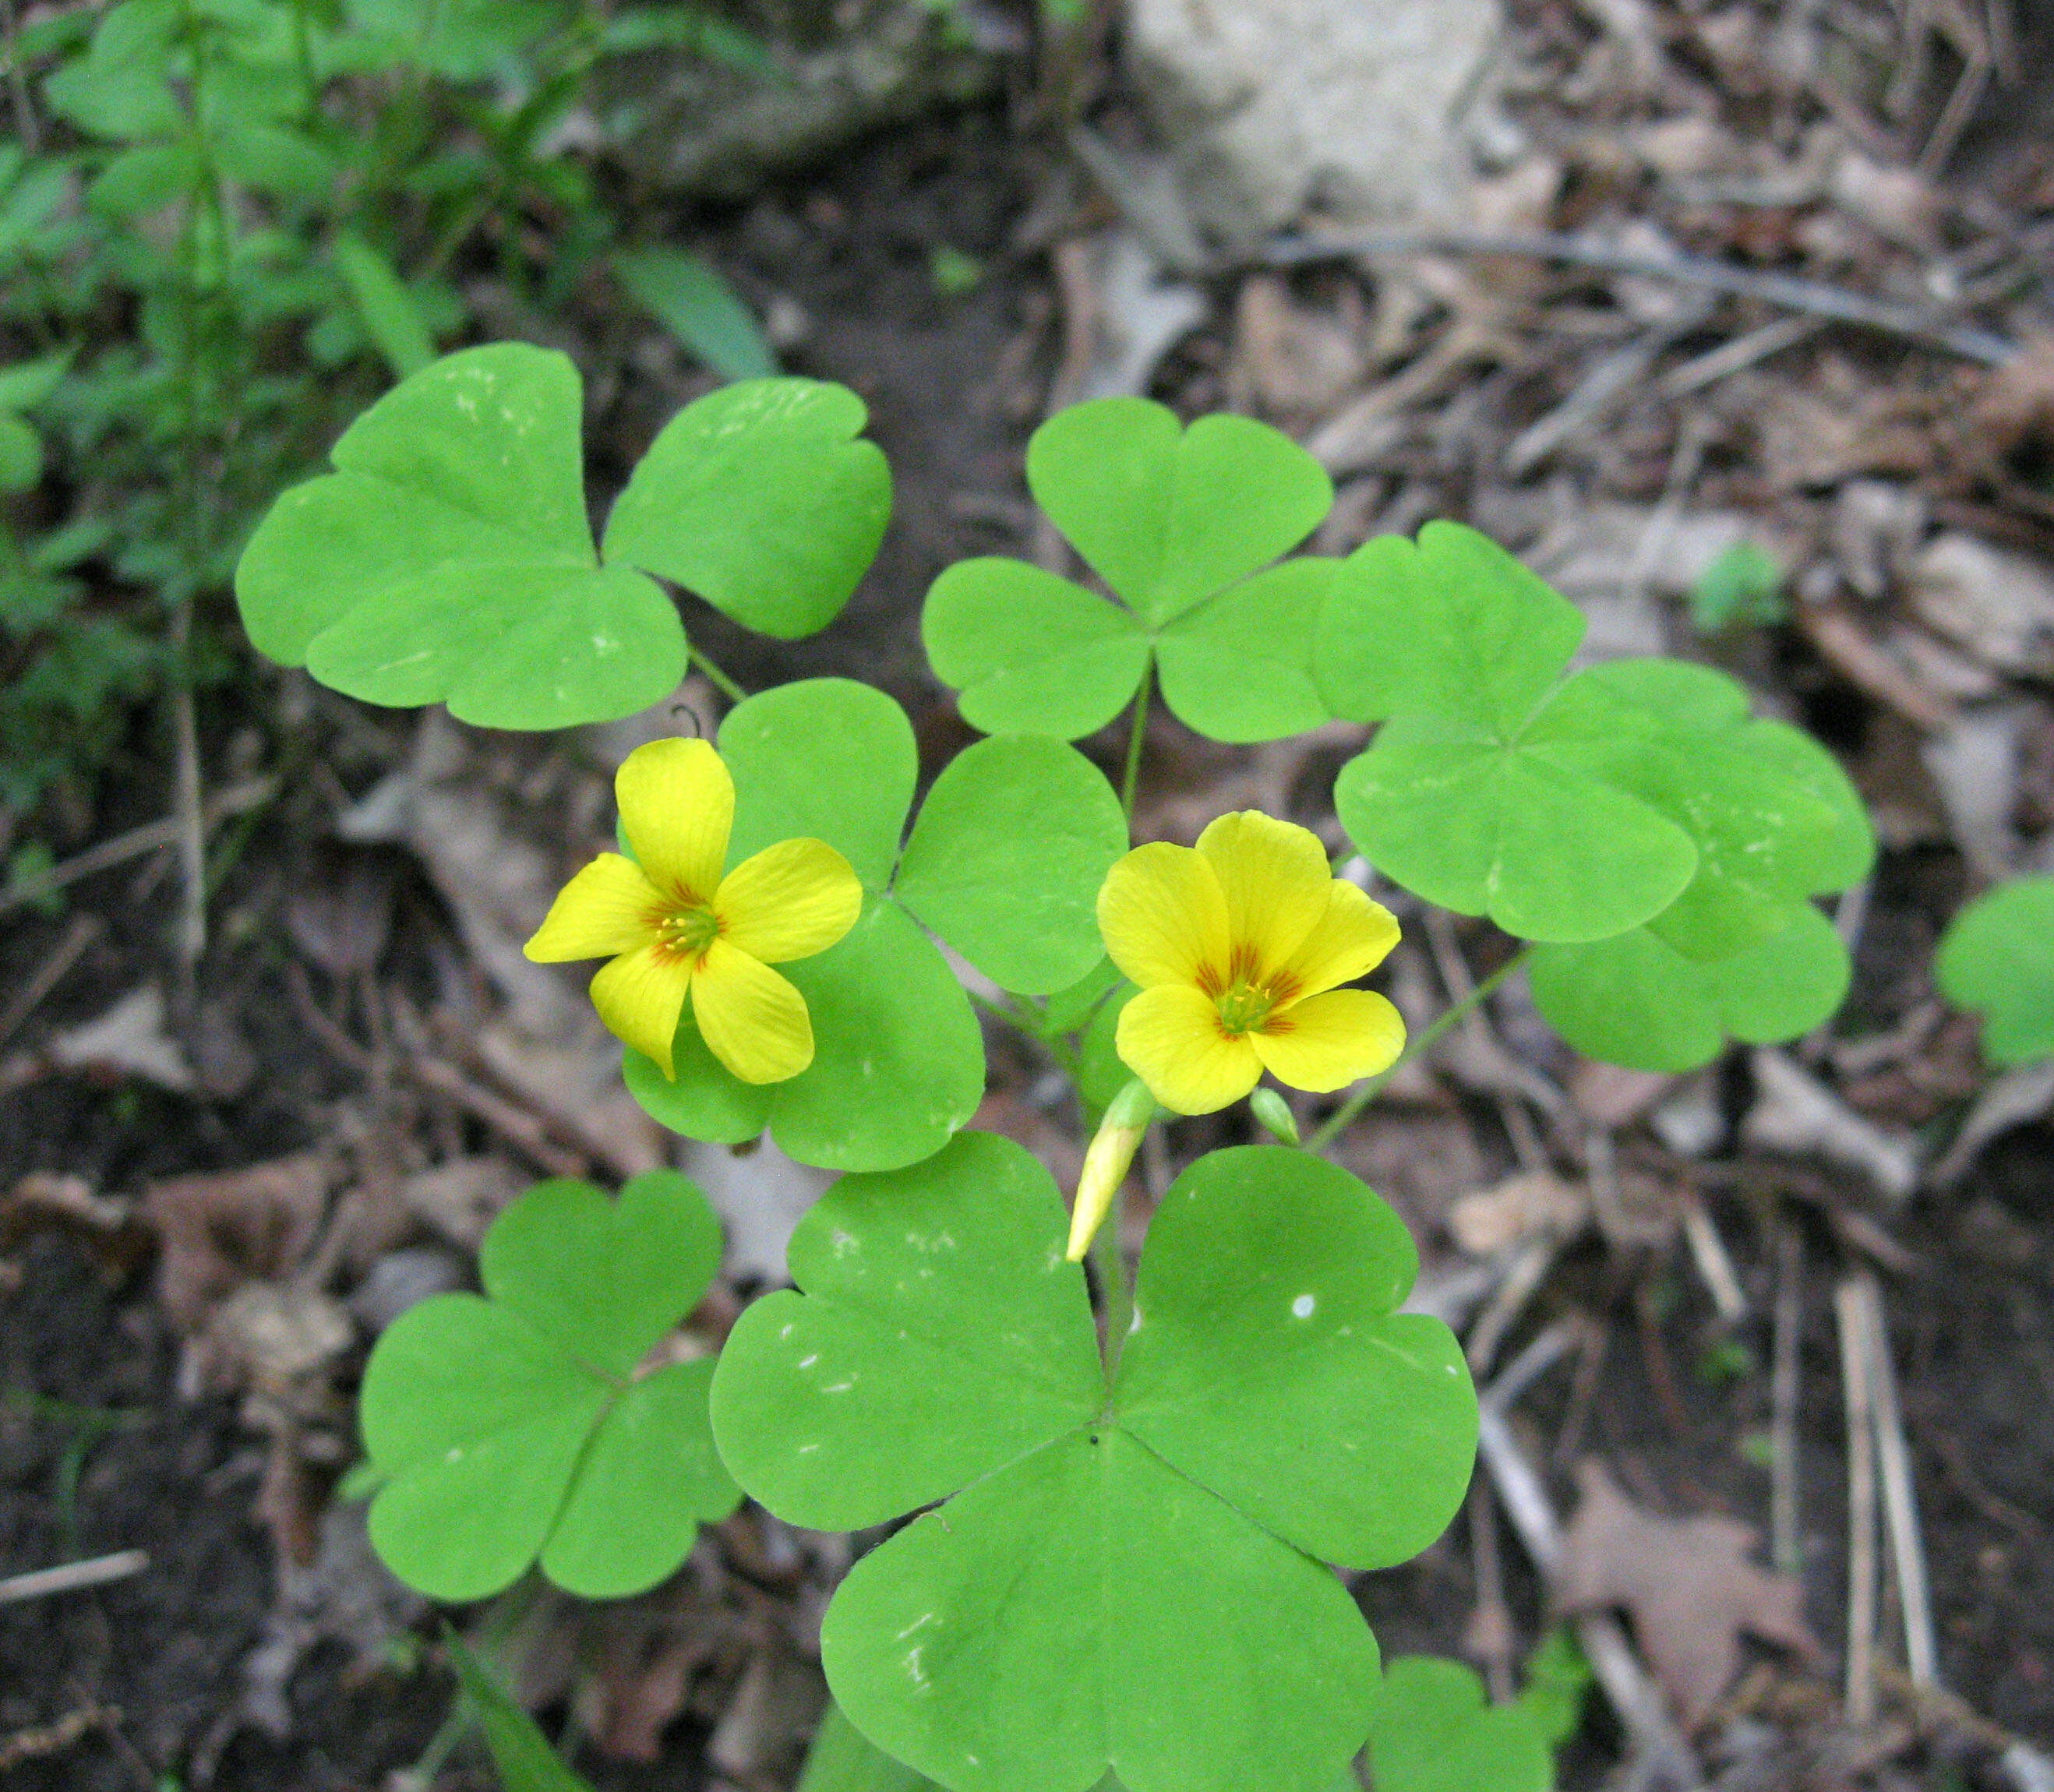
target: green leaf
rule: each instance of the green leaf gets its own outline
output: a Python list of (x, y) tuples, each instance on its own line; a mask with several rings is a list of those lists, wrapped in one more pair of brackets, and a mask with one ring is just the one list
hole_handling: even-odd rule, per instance
[(1550, 1629), (1527, 1658), (1525, 1684), (1517, 1702), (1529, 1711), (1541, 1740), (1552, 1749), (1568, 1741), (1580, 1727), (1586, 1698), (1594, 1675), (1572, 1627), (1564, 1622)]
[(1343, 767), (1334, 795), (1342, 825), (1377, 869), (1424, 898), (1465, 914), (1487, 914), (1509, 933), (1536, 941), (1575, 941), (1609, 937), (1651, 919), (1677, 898), (1695, 872), (1697, 854), (1687, 834), (1654, 808), (1594, 776), (1584, 763), (1608, 737), (1592, 703), (1576, 703), (1574, 715), (1540, 712), (1522, 737), (1507, 742), (1480, 724), (1411, 713), (1385, 724), (1370, 750)]
[(388, 1568), (421, 1591), (452, 1601), (484, 1597), (506, 1587), (536, 1561), (565, 1590), (589, 1597), (622, 1597), (659, 1582), (689, 1554), (697, 1524), (726, 1516), (738, 1495), (713, 1450), (706, 1417), (707, 1365), (678, 1363), (636, 1379), (639, 1359), (702, 1295), (721, 1254), (718, 1227), (699, 1191), (679, 1175), (663, 1170), (633, 1179), (615, 1201), (580, 1182), (545, 1182), (506, 1209), (487, 1233), (479, 1260), (486, 1295), (435, 1295), (411, 1309), (383, 1334), (366, 1370), (359, 1409), (368, 1456), (383, 1482), (368, 1515), (372, 1542)]
[(1096, 917), (1096, 897), (1112, 864), (1128, 847), (1127, 824), (1118, 799), (1101, 772), (1074, 749), (1046, 738), (1012, 735), (980, 741), (960, 753), (935, 781), (907, 844), (895, 888), (907, 909), (1005, 989), (1039, 994), (1072, 984), (1104, 957)]
[(1723, 1049), (1728, 1035), (1749, 1043), (1773, 1043), (1801, 1036), (1828, 1019), (1843, 999), (1851, 973), (1847, 953), (1830, 921), (1807, 903), (1780, 933), (1725, 960), (1706, 963), (1685, 956), (1647, 928), (1591, 944), (1537, 947), (1529, 966), (1533, 998), (1541, 1014), (1573, 1047), (1589, 1056), (1636, 1069), (1679, 1073), (1710, 1062)]
[(318, 203), (326, 200), (342, 171), (339, 160), (301, 129), (244, 118), (223, 120), (211, 140), (218, 170), (226, 179), (258, 192)]
[(395, 376), (403, 380), (426, 367), (435, 358), (434, 344), (414, 299), (386, 257), (360, 237), (348, 233), (337, 236), (330, 253), (366, 331)]
[(1163, 631), (1156, 650), (1164, 700), (1180, 720), (1209, 738), (1227, 742), (1266, 741), (1309, 731), (1332, 718), (1313, 678), (1315, 643), (1323, 609), (1337, 576), (1340, 562), (1304, 556), (1260, 572), (1211, 601), (1180, 615)]
[(777, 360), (754, 315), (729, 283), (702, 258), (659, 245), (616, 252), (614, 270), (629, 294), (709, 367), (730, 381), (775, 376)]
[(880, 1751), (859, 1732), (837, 1707), (830, 1702), (810, 1750), (797, 1792), (942, 1792), (935, 1783)]
[(507, 1692), (483, 1663), (452, 1632), (445, 1635), (445, 1646), (456, 1669), (462, 1692), (474, 1710), (505, 1792), (592, 1792), (587, 1783), (570, 1770), (553, 1750), (533, 1718)]
[(1102, 957), (1094, 966), (1073, 983), (1049, 995), (1041, 1020), (1045, 1033), (1053, 1036), (1072, 1032), (1086, 1024), (1106, 996), (1123, 980), (1110, 958)]
[(1104, 726), (1131, 701), (1150, 663), (1150, 637), (1131, 615), (1070, 582), (1021, 561), (986, 556), (946, 568), (931, 588), (922, 614), (923, 642), (937, 677), (958, 692), (964, 719), (987, 733), (1037, 733), (1072, 741)]
[(1370, 1755), (1377, 1792), (1552, 1792), (1555, 1776), (1551, 1754), (1529, 1710), (1521, 1704), (1489, 1706), (1479, 1676), (1462, 1662), (1418, 1656), (1395, 1658), (1387, 1666), (1370, 1732)]
[(617, 717), (653, 704), (674, 688), (684, 667), (684, 637), (670, 599), (637, 572), (597, 564), (584, 509), (578, 375), (561, 354), (510, 343), (452, 354), (403, 382), (356, 421), (332, 452), (337, 472), (286, 491), (258, 527), (236, 571), (237, 595), (246, 627), (260, 651), (366, 701), (402, 705), (444, 701), (458, 718), (490, 727), (551, 728)]
[(1062, 1260), (1067, 1216), (1048, 1173), (1010, 1141), (968, 1134), (912, 1171), (844, 1179), (799, 1224), (790, 1249), (797, 1290), (756, 1303), (734, 1330), (716, 1375), (712, 1408), (724, 1456), (757, 1498), (791, 1523), (857, 1527), (946, 1498), (860, 1563), (835, 1599), (823, 1631), (823, 1659), (841, 1708), (876, 1746), (958, 1792), (1086, 1792), (1112, 1767), (1134, 1792), (1329, 1792), (1367, 1731), (1376, 1649), (1352, 1601), (1309, 1550), (1353, 1564), (1394, 1560), (1446, 1524), (1467, 1483), (1477, 1413), (1458, 1346), (1438, 1322), (1396, 1316), (1415, 1260), (1400, 1223), (1348, 1173), (1301, 1153), (1251, 1149), (1214, 1153), (1180, 1177), (1153, 1223), (1141, 1272), (1138, 1323), (1108, 1395), (1081, 1271)]
[(2054, 878), (2028, 876), (2002, 884), (1969, 903), (1953, 917), (1940, 943), (1934, 969), (1942, 992), (1958, 1008), (1984, 1012), (1983, 1052), (1993, 1063), (2011, 1065), (2054, 1055)]
[(891, 510), (891, 477), (882, 452), (857, 436), (868, 419), (862, 401), (843, 387), (798, 379), (744, 379), (689, 404), (659, 433), (616, 504), (605, 529), (605, 558), (629, 562), (686, 587), (742, 625), (785, 640), (812, 635), (835, 619), (875, 556)]
[(1812, 897), (1843, 890), (1867, 872), (1875, 848), (1873, 831), (1859, 798), (1831, 754), (1802, 732), (1778, 721), (1748, 721), (1745, 690), (1722, 674), (1671, 660), (1624, 660), (1595, 669), (1564, 688), (1552, 709), (1566, 714), (1584, 693), (1604, 694), (1592, 723), (1587, 765), (1673, 821), (1690, 836), (1698, 855), (1694, 874), (1674, 904), (1650, 923), (1651, 930), (1686, 955), (1708, 962), (1729, 957), (1782, 931)]
[(1037, 502), (1116, 593), (1145, 621), (1159, 625), (1280, 558), (1316, 528), (1333, 501), (1331, 480), (1316, 460), (1280, 432), (1251, 419), (1229, 415), (1202, 417), (1186, 430), (1168, 408), (1143, 399), (1116, 398), (1087, 402), (1059, 413), (1036, 430), (1027, 451), (1028, 481)]
[(173, 46), (182, 22), (177, 0), (124, 0), (103, 15), (87, 54), (57, 69), (44, 84), (45, 96), (52, 109), (89, 133), (117, 141), (140, 142), (175, 136), (185, 126), (186, 116), (170, 85)]
[(893, 902), (873, 897), (850, 935), (820, 956), (778, 967), (806, 999), (815, 1039), (815, 1059), (798, 1077), (767, 1087), (742, 1084), (703, 1048), (688, 1008), (674, 1043), (675, 1083), (632, 1049), (626, 1053), (627, 1086), (655, 1119), (688, 1136), (734, 1144), (768, 1126), (781, 1149), (798, 1161), (835, 1169), (878, 1170), (915, 1162), (939, 1149), (974, 1113), (985, 1091), (982, 1037), (962, 988), (934, 945)]
[(41, 442), (37, 431), (18, 415), (0, 410), (0, 492), (17, 493), (30, 489), (40, 481), (43, 464)]
[(949, 568), (931, 588), (923, 618), (923, 639), (937, 675), (958, 691), (965, 718), (989, 732), (1040, 733), (1072, 740), (1104, 725), (1131, 700), (1157, 651), (1168, 706), (1190, 726), (1223, 741), (1271, 740), (1328, 719), (1311, 674), (1316, 620), (1333, 564), (1310, 560), (1261, 572), (1316, 526), (1332, 501), (1332, 485), (1317, 463), (1277, 430), (1242, 418), (1208, 416), (1182, 430), (1173, 413), (1147, 400), (1119, 399), (1090, 402), (1059, 414), (1035, 433), (1028, 454), (1029, 483), (1045, 509), (1125, 603), (1109, 603), (1073, 583), (1021, 562), (982, 558)]
[(1138, 990), (1123, 978), (1117, 981), (1113, 992), (1093, 1012), (1080, 1038), (1077, 1086), (1080, 1099), (1092, 1114), (1101, 1113), (1134, 1077), (1117, 1052), (1117, 1028), (1120, 1014)]
[(841, 852), (867, 886), (880, 890), (890, 883), (918, 774), (918, 755), (911, 725), (895, 701), (872, 686), (843, 678), (797, 681), (758, 694), (737, 705), (722, 722), (718, 744), (737, 784), (737, 806), (729, 862), (736, 864), (769, 844), (796, 836), (820, 839)]
[(1436, 520), (1422, 528), (1416, 544), (1395, 536), (1374, 538), (1343, 562), (1320, 620), (1315, 663), (1319, 688), (1333, 714), (1364, 723), (1399, 716), (1431, 715), (1462, 721), (1505, 738), (1515, 735), (1569, 662), (1585, 631), (1581, 612), (1488, 538), (1462, 525)]
[(87, 188), (86, 199), (90, 208), (102, 218), (128, 219), (186, 198), (194, 192), (201, 176), (198, 153), (190, 143), (182, 141), (168, 144), (151, 144), (130, 148), (113, 157)]
[(0, 369), (0, 411), (25, 411), (36, 407), (51, 395), (69, 368), (77, 350), (69, 347), (55, 352)]
[(1776, 624), (1784, 620), (1787, 611), (1781, 596), (1784, 569), (1773, 553), (1754, 541), (1741, 540), (1725, 548), (1699, 576), (1689, 593), (1689, 607), (1693, 624), (1702, 631), (1712, 634), (1735, 626)]

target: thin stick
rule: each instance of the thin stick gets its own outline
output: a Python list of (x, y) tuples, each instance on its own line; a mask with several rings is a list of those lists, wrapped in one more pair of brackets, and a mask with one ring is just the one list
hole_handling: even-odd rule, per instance
[(1527, 961), (1532, 949), (1524, 949), (1477, 984), (1467, 997), (1453, 1004), (1410, 1041), (1398, 1059), (1383, 1071), (1368, 1079), (1306, 1138), (1304, 1149), (1315, 1152), (1323, 1150), (1341, 1134), (1391, 1078), (1408, 1063), (1429, 1049), (1471, 1011), (1485, 1001)]
[[(39, 876), (27, 878), (0, 893), (0, 916), (73, 883), (140, 855), (175, 844), (178, 840), (180, 823), (175, 815), (131, 829), (75, 856)], [(266, 776), (249, 780), (217, 793), (204, 807), (210, 823), (242, 812), (269, 800), (277, 788), (277, 779)]]
[(1772, 1483), (1771, 1509), (1772, 1560), (1779, 1570), (1793, 1574), (1801, 1570), (1796, 1436), (1801, 1386), (1800, 1352), (1803, 1315), (1804, 1235), (1798, 1225), (1786, 1223), (1779, 1237), (1778, 1278), (1773, 1318), (1772, 1385)]
[(76, 915), (69, 929), (34, 973), (29, 977), (0, 1016), (0, 1044), (6, 1042), (78, 961), (87, 949), (104, 932), (104, 922), (96, 915)]
[(1880, 1288), (1871, 1272), (1858, 1271), (1855, 1285), (1865, 1311), (1864, 1328), (1868, 1344), (1877, 1457), (1883, 1505), (1903, 1619), (1907, 1669), (1914, 1684), (1938, 1685), (1937, 1649), (1927, 1571), (1919, 1524), (1908, 1445), (1903, 1426)]
[(1847, 1277), (1836, 1288), (1835, 1298), (1845, 1405), (1848, 1458), (1849, 1582), (1845, 1703), (1847, 1722), (1864, 1729), (1876, 1719), (1876, 1696), (1873, 1646), (1875, 1626), (1878, 1576), (1873, 1415), (1869, 1383), (1871, 1355), (1867, 1342), (1864, 1307), (1855, 1280)]
[(2019, 346), (2007, 338), (1977, 328), (1946, 324), (1935, 311), (1901, 305), (1786, 274), (1742, 269), (1703, 257), (1650, 255), (1557, 234), (1393, 229), (1273, 242), (1260, 253), (1265, 265), (1286, 266), (1383, 254), (1512, 256), (1587, 267), (1600, 272), (1697, 285), (1808, 314), (1930, 344), (1986, 365), (2001, 365), (2017, 357)]
[(1466, 1348), (1466, 1359), (1473, 1374), (1481, 1375), (1490, 1368), (1508, 1332), (1534, 1294), (1544, 1282), (1556, 1258), (1559, 1244), (1555, 1239), (1543, 1236), (1529, 1240), (1519, 1249), (1489, 1303), (1471, 1328)]
[(691, 663), (706, 676), (731, 702), (738, 703), (746, 700), (748, 693), (698, 646), (695, 645), (688, 647), (688, 657)]
[(1701, 1198), (1693, 1193), (1683, 1204), (1681, 1224), (1694, 1261), (1712, 1297), (1720, 1318), (1730, 1325), (1746, 1317), (1749, 1305), (1722, 1239)]
[(1496, 1507), (1488, 1476), (1474, 1477), (1467, 1504), (1467, 1515), (1476, 1586), (1476, 1605), (1471, 1633), (1472, 1644), (1483, 1663), (1492, 1703), (1505, 1704), (1514, 1696), (1515, 1638), (1509, 1609), (1505, 1597)]
[(0, 1605), (64, 1594), (128, 1578), (147, 1570), (151, 1558), (144, 1550), (132, 1549), (96, 1558), (16, 1575), (0, 1581)]
[(1143, 679), (1135, 702), (1123, 776), (1121, 797), (1123, 815), (1131, 821), (1155, 674), (1152, 658), (1144, 670)]
[[(1574, 1621), (1578, 1637), (1596, 1676), (1640, 1755), (1682, 1792), (1702, 1792), (1704, 1782), (1694, 1756), (1670, 1717), (1661, 1692), (1643, 1668), (1620, 1621), (1607, 1612), (1583, 1614)], [(1563, 1548), (1560, 1526), (1544, 1485), (1516, 1444), (1501, 1411), (1487, 1393), (1481, 1403), (1479, 1454), (1528, 1553), (1548, 1578), (1555, 1577)]]

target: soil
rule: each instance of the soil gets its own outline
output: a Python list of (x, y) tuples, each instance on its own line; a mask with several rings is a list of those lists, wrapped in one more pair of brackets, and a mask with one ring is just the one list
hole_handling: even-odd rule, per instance
[[(148, 1571), (108, 1588), (0, 1608), (1, 1784), (22, 1792), (376, 1788), (420, 1755), (446, 1714), (450, 1682), (431, 1651), (365, 1667), (336, 1644), (317, 1648), (292, 1679), (286, 1735), (223, 1727), (277, 1595), (272, 1538), (255, 1515), (264, 1450), (230, 1401), (181, 1396), (179, 1353), (140, 1258), (116, 1270), (75, 1238), (43, 1232), (20, 1244), (1, 1291), (0, 1574), (125, 1548), (148, 1550)], [(842, 622), (789, 648), (744, 636), (702, 610), (687, 618), (697, 639), (747, 684), (832, 670), (872, 677), (935, 713), (911, 621), (933, 573), (966, 553), (1025, 551), (1028, 521), (1018, 466), (1049, 352), (1045, 273), (1013, 248), (1033, 172), (995, 110), (910, 127), (738, 212), (686, 219), (745, 288), (794, 298), (812, 322), (791, 369), (849, 383), (865, 396), (898, 483), (897, 519), (877, 566)], [(2028, 1129), (2001, 1142), (1962, 1190), (1882, 1218), (1916, 1261), (1889, 1279), (1891, 1315), (1947, 1681), (1996, 1724), (2054, 1746), (2054, 1133)], [(1597, 1379), (1580, 1393), (1560, 1368), (1523, 1403), (1521, 1424), (1565, 1502), (1576, 1453), (1603, 1454), (1633, 1496), (1658, 1509), (1766, 1520), (1769, 1479), (1746, 1450), (1765, 1423), (1776, 1255), (1760, 1198), (1729, 1192), (1713, 1202), (1751, 1303), (1749, 1319), (1722, 1327), (1686, 1262), (1625, 1262), (1592, 1244), (1570, 1260), (1548, 1296), (1610, 1322)], [(226, 937), (202, 969), (202, 1006), (230, 1016), (263, 1068), (244, 1094), (218, 1101), (49, 1076), (0, 1100), (0, 1191), (35, 1169), (75, 1173), (98, 1191), (136, 1193), (153, 1177), (255, 1163), (313, 1143), (348, 1078), (297, 1021), (268, 932), (326, 810), (289, 796), (258, 823), (219, 898)], [(1844, 1613), (1843, 1440), (1830, 1268), (1842, 1248), (1816, 1212), (1808, 1229), (1800, 1428), (1803, 1570), (1811, 1626), (1831, 1645)], [(107, 930), (35, 1017), (33, 1036), (90, 1017), (145, 975), (166, 975), (173, 880), (147, 859), (80, 885), (74, 897)], [(1463, 1523), (1418, 1562), (1359, 1585), (1386, 1653), (1459, 1652), (1476, 1596)], [(1885, 866), (1851, 1012), (1901, 1016), (1958, 880), (1926, 876), (1902, 855)], [(662, 1763), (635, 1767), (580, 1751), (577, 1767), (600, 1788), (698, 1788), (703, 1730), (690, 1717), (672, 1726)], [(360, 791), (403, 735), (376, 718), (347, 730), (318, 706), (305, 727), (337, 782)], [(93, 822), (96, 838), (165, 812), (167, 777), (151, 737), (142, 732)], [(601, 477), (628, 465), (668, 407), (620, 398), (594, 445)], [(1832, 1656), (1743, 1684), (1740, 1706), (1785, 1715), (1793, 1684), (1823, 1705), (1840, 1665)], [(32, 918), (0, 935), (0, 988), (14, 988), (49, 952), (66, 922)], [(1613, 1756), (1607, 1718), (1597, 1711), (1565, 1759), (1566, 1784), (1593, 1786)], [(268, 686), (257, 684), (244, 713), (212, 717), (211, 754), (230, 755), (239, 731), (279, 729)], [(938, 297), (927, 259), (943, 243), (982, 261), (986, 276), (966, 295)], [(1522, 1641), (1540, 1634), (1538, 1592), (1509, 1533), (1502, 1551)], [(1937, 1746), (1900, 1785), (1960, 1788), (1986, 1768)], [(437, 900), (415, 873), (403, 890), (394, 957)], [(36, 1731), (94, 1712), (77, 1737), (36, 1753)], [(439, 1786), (491, 1783), (461, 1755)], [(1490, 1140), (1495, 1111), (1478, 1102), (1467, 1118)], [(1730, 1342), (1755, 1365), (1721, 1377)], [(68, 1451), (80, 1465), (74, 1497), (61, 1488)], [(1154, 746), (1176, 759), (1176, 730), (1166, 724)], [(1552, 1316), (1544, 1304), (1511, 1344)]]

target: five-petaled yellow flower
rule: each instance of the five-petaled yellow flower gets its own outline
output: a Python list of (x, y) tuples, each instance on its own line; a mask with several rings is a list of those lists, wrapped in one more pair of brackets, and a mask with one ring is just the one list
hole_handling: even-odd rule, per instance
[(1336, 987), (1364, 974), (1383, 960), (1399, 937), (1395, 918), (1353, 884), (1332, 876), (1325, 851), (1309, 831), (1251, 810), (1220, 816), (1204, 830), (1194, 850), (1167, 843), (1143, 844), (1115, 864), (1098, 898), (1099, 923), (1112, 959), (1140, 988), (1119, 1017), (1116, 1051), (1164, 1107), (1186, 1114), (1214, 1111), (1250, 1093), (1266, 1068), (1283, 1083), (1317, 1093), (1333, 1091), (1390, 1067), (1404, 1045), (1404, 1023), (1389, 1000), (1369, 991)]
[(637, 748), (619, 768), (615, 787), (623, 827), (636, 859), (604, 853), (564, 887), (525, 953), (544, 963), (609, 956), (591, 983), (592, 1000), (608, 1029), (675, 1079), (672, 1042), (689, 994), (699, 1033), (714, 1056), (739, 1079), (759, 1085), (785, 1080), (808, 1067), (815, 1052), (810, 1018), (803, 996), (769, 965), (811, 957), (836, 944), (853, 927), (863, 906), (862, 886), (844, 856), (821, 841), (799, 837), (769, 846), (723, 875), (734, 808), (734, 782), (716, 751), (702, 740), (668, 739)]

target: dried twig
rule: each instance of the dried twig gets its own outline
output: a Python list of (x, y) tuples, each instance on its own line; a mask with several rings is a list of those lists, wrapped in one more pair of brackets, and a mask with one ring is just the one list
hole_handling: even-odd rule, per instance
[(1802, 1229), (1794, 1224), (1785, 1224), (1778, 1238), (1778, 1276), (1773, 1319), (1772, 1382), (1771, 1534), (1773, 1563), (1780, 1572), (1795, 1574), (1801, 1569), (1796, 1428), (1800, 1407), (1804, 1241)]
[(1711, 1296), (1721, 1319), (1730, 1324), (1745, 1318), (1749, 1308), (1725, 1245), (1702, 1199), (1690, 1193), (1683, 1201), (1681, 1224), (1694, 1261)]
[(446, 1097), (494, 1130), (549, 1176), (582, 1177), (590, 1173), (590, 1163), (584, 1153), (568, 1149), (554, 1142), (540, 1118), (469, 1079), (458, 1067), (437, 1058), (415, 1053), (404, 1060), (408, 1071), (424, 1087)]
[(53, 1722), (18, 1731), (0, 1740), (0, 1774), (26, 1762), (45, 1758), (63, 1752), (93, 1730), (105, 1728), (113, 1734), (112, 1727), (120, 1722), (123, 1714), (117, 1708), (90, 1704), (69, 1713)]
[(1876, 1621), (1878, 1562), (1873, 1416), (1865, 1312), (1854, 1280), (1844, 1279), (1836, 1291), (1847, 1443), (1849, 1525), (1848, 1607), (1845, 1702), (1848, 1722), (1863, 1728), (1875, 1721), (1876, 1701), (1873, 1645)]
[(144, 1550), (130, 1550), (0, 1579), (0, 1605), (47, 1597), (103, 1585), (134, 1576), (148, 1568), (150, 1558)]
[(1869, 1354), (1871, 1399), (1883, 1506), (1904, 1626), (1906, 1666), (1914, 1683), (1924, 1687), (1938, 1684), (1937, 1649), (1926, 1566), (1918, 1515), (1909, 1449), (1903, 1421), (1880, 1288), (1872, 1273), (1863, 1269), (1851, 1278), (1864, 1312), (1863, 1327)]
[(1930, 344), (1987, 365), (2002, 365), (2017, 356), (2018, 344), (1989, 331), (1946, 324), (1937, 312), (1875, 298), (1792, 275), (1744, 269), (1707, 257), (1649, 254), (1560, 234), (1392, 229), (1308, 238), (1287, 238), (1273, 242), (1260, 255), (1268, 265), (1289, 266), (1367, 256), (1415, 254), (1513, 256), (1586, 267), (1600, 272), (1697, 285), (1804, 313)]
[[(77, 881), (107, 870), (136, 857), (178, 843), (180, 824), (175, 815), (136, 827), (89, 849), (41, 875), (26, 878), (0, 893), (0, 915), (37, 901)], [(277, 788), (277, 779), (266, 775), (246, 780), (220, 792), (204, 806), (207, 824), (244, 812), (269, 800)]]
[(69, 929), (33, 973), (25, 981), (0, 1016), (0, 1044), (8, 1039), (69, 971), (104, 929), (104, 922), (96, 915), (83, 914), (74, 917)]

